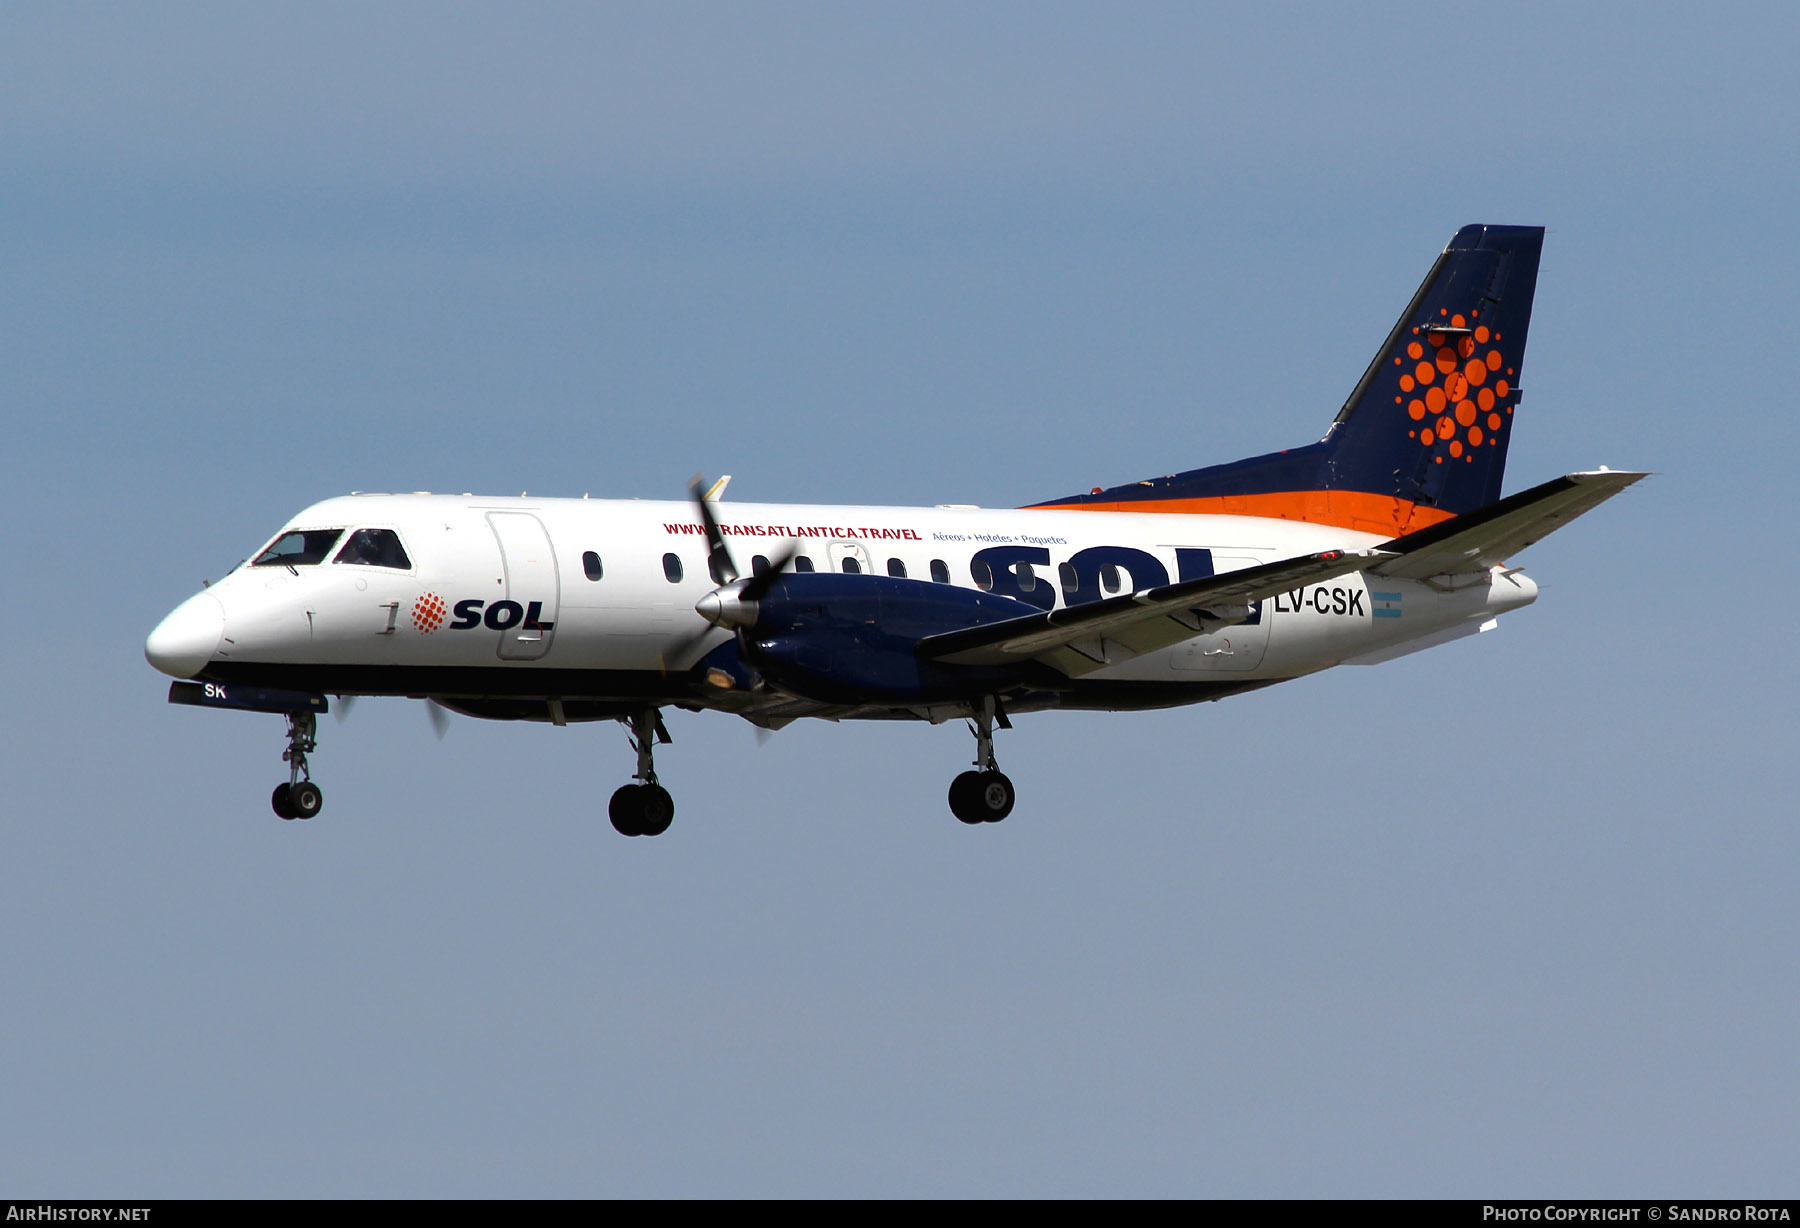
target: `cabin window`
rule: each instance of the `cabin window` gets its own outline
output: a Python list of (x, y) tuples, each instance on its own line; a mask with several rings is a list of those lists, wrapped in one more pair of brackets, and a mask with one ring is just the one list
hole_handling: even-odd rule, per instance
[(343, 532), (342, 528), (291, 531), (281, 535), (252, 562), (252, 566), (291, 566), (316, 565), (324, 559)]
[(993, 577), (991, 569), (988, 563), (980, 559), (976, 559), (971, 562), (970, 572), (972, 578), (977, 587), (984, 591), (991, 591), (993, 587)]
[(752, 557), (752, 576), (760, 576), (766, 574), (770, 569), (770, 560), (765, 556), (758, 554)]
[(1018, 579), (1019, 592), (1028, 593), (1034, 591), (1036, 586), (1036, 578), (1034, 569), (1029, 562), (1019, 562), (1015, 568), (1015, 574)]
[(813, 562), (809, 557), (802, 555), (794, 558), (794, 571), (801, 573), (811, 573), (815, 571)]
[(663, 568), (666, 579), (671, 583), (680, 583), (684, 576), (682, 562), (677, 554), (670, 552), (663, 555)]
[(709, 555), (708, 566), (709, 573), (716, 585), (722, 585), (726, 583), (725, 572), (726, 561), (719, 552)]
[(1117, 593), (1122, 589), (1123, 585), (1119, 569), (1115, 564), (1104, 564), (1101, 570), (1101, 582), (1105, 591), (1109, 593)]
[(907, 571), (904, 562), (897, 558), (890, 558), (887, 562), (887, 572), (890, 577), (907, 579)]
[(601, 559), (595, 551), (585, 551), (582, 556), (584, 573), (590, 581), (600, 581), (603, 577), (603, 569)]
[(846, 556), (841, 559), (841, 570), (847, 574), (861, 574), (863, 569), (860, 562), (856, 557)]
[(1065, 562), (1059, 565), (1058, 572), (1066, 603), (1071, 600), (1079, 590), (1079, 578), (1076, 570), (1071, 563)]
[(940, 559), (933, 559), (930, 563), (930, 573), (933, 581), (940, 584), (950, 584), (950, 575), (947, 563)]

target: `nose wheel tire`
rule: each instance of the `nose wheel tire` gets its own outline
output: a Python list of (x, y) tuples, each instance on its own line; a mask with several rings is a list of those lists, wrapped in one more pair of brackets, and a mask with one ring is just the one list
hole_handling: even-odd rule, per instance
[(609, 804), (609, 816), (616, 831), (627, 836), (656, 836), (667, 831), (672, 822), (674, 811), (673, 797), (658, 784), (632, 784), (621, 787), (613, 794)]
[(281, 783), (274, 788), (271, 798), (272, 809), (277, 816), (284, 820), (292, 820), (297, 817), (289, 802), (290, 786), (286, 783)]
[(949, 790), (950, 809), (955, 817), (967, 824), (1001, 821), (1011, 813), (1016, 800), (1015, 790), (1009, 778), (997, 770), (963, 772), (954, 779)]

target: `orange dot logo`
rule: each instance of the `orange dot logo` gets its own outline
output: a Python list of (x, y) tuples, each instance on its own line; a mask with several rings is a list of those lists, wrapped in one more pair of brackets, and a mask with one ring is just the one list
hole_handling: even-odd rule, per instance
[[(1404, 426), (1420, 425), (1406, 432), (1426, 449), (1440, 449), (1451, 458), (1473, 464), (1478, 448), (1497, 446), (1512, 405), (1504, 404), (1513, 390), (1509, 378), (1513, 373), (1497, 346), (1503, 338), (1486, 324), (1474, 324), (1475, 315), (1453, 314), (1445, 307), (1438, 311), (1440, 322), (1426, 322), (1411, 328), (1412, 337), (1394, 349), (1394, 361), (1398, 365), (1396, 406), (1405, 406)], [(1443, 464), (1444, 454), (1433, 459)]]
[(416, 630), (423, 634), (430, 634), (441, 626), (448, 608), (443, 599), (434, 593), (426, 593), (414, 602), (411, 613), (411, 620)]

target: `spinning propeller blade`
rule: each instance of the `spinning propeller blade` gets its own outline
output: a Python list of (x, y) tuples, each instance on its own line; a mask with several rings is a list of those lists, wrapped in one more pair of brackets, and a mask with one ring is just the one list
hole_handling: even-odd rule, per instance
[(690, 490), (701, 516), (709, 546), (709, 570), (716, 583), (724, 586), (738, 579), (738, 572), (712, 510), (707, 486), (703, 475), (697, 473), (690, 480)]

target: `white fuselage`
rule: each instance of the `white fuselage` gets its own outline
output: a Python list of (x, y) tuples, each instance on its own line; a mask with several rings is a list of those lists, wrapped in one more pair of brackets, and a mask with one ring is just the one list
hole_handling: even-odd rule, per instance
[[(696, 614), (695, 603), (720, 586), (708, 570), (708, 545), (693, 505), (679, 502), (418, 495), (349, 495), (310, 506), (283, 530), (391, 530), (403, 545), (407, 567), (333, 561), (336, 545), (316, 564), (245, 564), (173, 612), (148, 642), (150, 660), (166, 673), (328, 692), (644, 700), (747, 711), (745, 700), (682, 680), (682, 672), (732, 636)], [(1259, 517), (956, 508), (838, 507), (720, 502), (713, 506), (738, 568), (797, 549), (796, 565), (982, 588), (1048, 608), (1105, 597), (1323, 550), (1374, 546), (1373, 535), (1309, 523)], [(1427, 584), (1354, 573), (1264, 600), (1251, 619), (1086, 675), (1046, 706), (1156, 707), (1263, 685), (1359, 658), (1384, 658), (1486, 626), (1494, 616), (1534, 601), (1537, 587), (1517, 570), (1494, 568)], [(833, 715), (876, 716), (895, 712), (839, 711)]]

